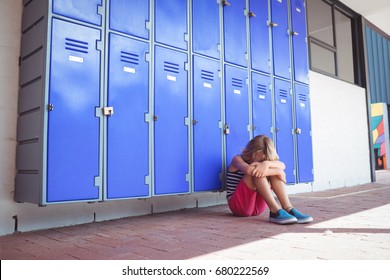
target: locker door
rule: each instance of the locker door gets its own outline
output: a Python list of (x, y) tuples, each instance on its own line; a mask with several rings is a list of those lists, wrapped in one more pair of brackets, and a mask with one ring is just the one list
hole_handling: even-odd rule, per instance
[(52, 0), (53, 9), (53, 13), (65, 16), (74, 19), (101, 26), (102, 22), (102, 16), (98, 12), (99, 7), (102, 6), (102, 0), (82, 0), (84, 1), (76, 0)]
[(264, 75), (255, 73), (252, 73), (252, 84), (253, 120), (253, 124), (255, 128), (254, 133), (255, 135), (264, 134), (273, 139), (272, 132), (272, 126), (273, 128), (272, 119), (272, 97), (270, 87), (271, 80), (269, 76)]
[(232, 63), (243, 66), (246, 66), (246, 54), (247, 48), (246, 43), (246, 17), (244, 11), (246, 8), (246, 0), (238, 0), (232, 1), (230, 5), (224, 5), (224, 38), (225, 60)]
[(274, 75), (285, 78), (290, 78), (290, 59), (289, 36), (288, 13), (288, 9), (287, 0), (271, 0), (271, 21), (270, 25), (272, 26), (273, 54)]
[(148, 68), (148, 62), (145, 61), (145, 56), (148, 49), (148, 44), (110, 33), (109, 40), (108, 106), (113, 108), (113, 115), (107, 118), (107, 199), (117, 198), (149, 196), (149, 187), (145, 183), (145, 178), (149, 173), (148, 169), (149, 163), (148, 159), (149, 155), (148, 148), (148, 125), (145, 121), (145, 116), (148, 112), (148, 81), (149, 77)]
[(149, 39), (149, 30), (145, 28), (148, 21), (149, 23), (149, 1), (141, 0), (111, 0), (109, 8), (109, 23), (110, 29), (136, 36), (142, 38)]
[(95, 176), (99, 176), (99, 118), (95, 116), (95, 108), (99, 106), (100, 84), (100, 70), (101, 56), (100, 51), (96, 49), (96, 42), (101, 39), (101, 31), (54, 19), (52, 23), (52, 30), (48, 118), (48, 140), (47, 163), (47, 201), (52, 202), (82, 200), (95, 200), (99, 198), (99, 189), (95, 184)]
[(187, 72), (184, 67), (187, 60), (187, 55), (183, 53), (172, 50), (165, 49), (161, 47), (156, 47), (155, 56), (155, 115), (154, 119), (155, 147), (155, 187), (154, 191), (156, 195), (178, 193), (185, 193), (189, 192), (189, 185), (187, 180), (188, 168), (188, 129), (186, 125), (186, 119), (188, 115), (187, 98)]
[(291, 2), (292, 31), (293, 46), (294, 68), (294, 77), (295, 81), (301, 82), (307, 84), (309, 83), (308, 78), (308, 62), (307, 45), (306, 22), (306, 16), (305, 5), (304, 0), (296, 0)]
[(311, 124), (310, 103), (309, 94), (309, 90), (308, 86), (303, 85), (295, 84), (296, 113), (296, 124), (297, 128), (296, 130), (298, 161), (298, 178), (299, 182), (312, 182), (314, 178), (313, 177), (313, 164), (312, 145)]
[(248, 131), (249, 119), (249, 111), (248, 88), (246, 82), (247, 71), (227, 65), (225, 67), (225, 88), (226, 110), (226, 124), (230, 130), (226, 137), (226, 150), (227, 148), (226, 156), (227, 164), (230, 164), (231, 159), (236, 155), (241, 153), (242, 150), (250, 139), (250, 135)]
[(155, 38), (156, 42), (157, 42), (181, 49), (187, 49), (187, 43), (185, 38), (187, 31), (187, 1), (185, 0), (172, 1), (160, 0), (155, 0)]
[(216, 190), (221, 189), (221, 183), (219, 175), (222, 171), (222, 147), (220, 121), (221, 121), (221, 91), (220, 80), (218, 76), (219, 68), (219, 62), (194, 56), (193, 83), (193, 102), (194, 118), (193, 122), (194, 142), (194, 191)]
[(204, 0), (198, 0), (192, 2), (192, 17), (193, 47), (193, 51), (196, 53), (202, 54), (216, 58), (219, 58), (219, 52), (218, 47), (220, 43), (219, 20), (219, 6), (216, 1)]
[(275, 103), (276, 137), (276, 149), (281, 161), (285, 163), (287, 169), (285, 170), (288, 183), (295, 183), (294, 162), (294, 143), (293, 134), (292, 105), (292, 97), (290, 93), (291, 83), (287, 81), (275, 79), (275, 89), (274, 93), (275, 99)]
[(269, 28), (267, 24), (268, 20), (268, 0), (250, 0), (250, 6), (249, 11), (255, 15), (250, 18), (250, 30), (251, 58), (252, 68), (266, 73), (270, 73), (270, 61)]

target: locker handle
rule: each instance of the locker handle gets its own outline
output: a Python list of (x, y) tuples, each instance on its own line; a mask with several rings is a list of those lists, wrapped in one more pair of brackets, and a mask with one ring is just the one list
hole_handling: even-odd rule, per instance
[(231, 4), (226, 0), (222, 0), (222, 4), (226, 6), (231, 6)]
[(248, 16), (251, 17), (256, 17), (256, 14), (250, 11), (249, 13), (248, 11)]
[(298, 32), (292, 31), (289, 33), (293, 36), (297, 36), (300, 34)]
[(296, 134), (301, 134), (301, 132), (302, 132), (300, 128), (296, 128), (295, 131)]
[(271, 22), (269, 24), (270, 27), (276, 27), (279, 25), (277, 23)]

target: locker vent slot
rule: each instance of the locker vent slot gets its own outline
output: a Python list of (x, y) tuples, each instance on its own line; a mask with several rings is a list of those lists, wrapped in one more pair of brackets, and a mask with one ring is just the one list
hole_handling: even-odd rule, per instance
[(305, 102), (307, 101), (307, 97), (306, 94), (299, 94), (299, 100)]
[(165, 60), (164, 65), (164, 70), (168, 72), (176, 73), (176, 74), (180, 73), (180, 69), (179, 64), (178, 64), (167, 62)]
[(74, 51), (87, 54), (88, 52), (88, 42), (85, 42), (69, 38), (66, 38), (65, 41), (65, 49), (68, 50)]
[(139, 65), (139, 56), (138, 54), (128, 53), (130, 52), (121, 51), (121, 61), (127, 63), (133, 64), (135, 65)]
[(209, 71), (203, 70), (201, 70), (201, 78), (206, 80), (213, 81), (214, 81), (214, 73)]
[(241, 79), (233, 78), (232, 79), (232, 86), (239, 87), (241, 87), (242, 89), (243, 85), (243, 81)]
[(298, 12), (302, 12), (301, 11), (303, 7), (303, 0), (295, 0), (295, 7)]
[(288, 96), (288, 91), (283, 89), (280, 89), (279, 92), (279, 96), (282, 98), (287, 98)]
[(266, 95), (267, 91), (267, 86), (265, 85), (258, 84), (257, 86), (257, 90), (259, 94)]

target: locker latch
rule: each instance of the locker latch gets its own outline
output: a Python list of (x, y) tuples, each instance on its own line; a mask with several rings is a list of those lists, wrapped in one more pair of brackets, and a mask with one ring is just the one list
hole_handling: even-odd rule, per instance
[(290, 34), (292, 36), (298, 36), (299, 34), (299, 33), (295, 31), (291, 31)]
[(112, 116), (114, 114), (114, 110), (113, 107), (103, 107), (103, 115), (106, 116)]
[(50, 103), (50, 105), (49, 103), (47, 107), (49, 111), (53, 111), (54, 109), (54, 105)]
[(231, 4), (226, 0), (222, 0), (222, 4), (226, 6), (231, 6)]
[(270, 22), (267, 24), (271, 27), (277, 27), (278, 25), (278, 24), (274, 22)]
[(250, 17), (256, 17), (256, 14), (250, 11), (248, 13), (249, 18)]
[(296, 134), (301, 134), (301, 129), (300, 128), (296, 128), (295, 131)]
[(224, 132), (226, 135), (230, 134), (230, 129), (229, 125), (226, 124), (224, 128)]

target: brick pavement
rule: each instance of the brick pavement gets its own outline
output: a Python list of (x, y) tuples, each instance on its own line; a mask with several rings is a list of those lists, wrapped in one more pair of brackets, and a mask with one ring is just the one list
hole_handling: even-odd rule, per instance
[(147, 259), (173, 260), (200, 259), (257, 259), (280, 260), (287, 259), (302, 260), (331, 259), (335, 260), (346, 259), (354, 260), (361, 259), (390, 260), (390, 171), (380, 171), (377, 177), (377, 182), (365, 185), (290, 196), (293, 204), (299, 209), (312, 215), (315, 220), (312, 224), (280, 226), (268, 222), (268, 212), (256, 217), (240, 218), (232, 216), (226, 205), (177, 211), (88, 224), (22, 233), (0, 237), (0, 259), (5, 260), (34, 259), (47, 260), (51, 259), (60, 260), (86, 259), (91, 260), (110, 259), (114, 260)]

